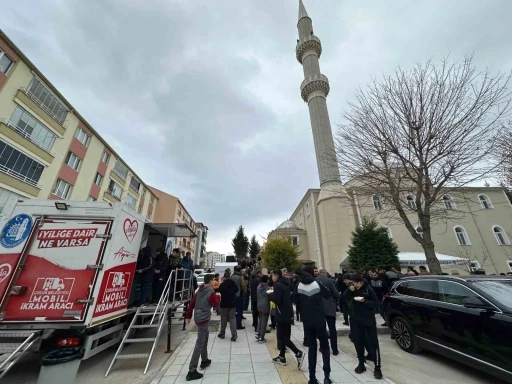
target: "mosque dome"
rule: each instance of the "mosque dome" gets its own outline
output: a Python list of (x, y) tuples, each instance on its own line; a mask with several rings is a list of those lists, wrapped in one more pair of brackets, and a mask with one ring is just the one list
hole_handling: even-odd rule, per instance
[(286, 220), (277, 227), (277, 229), (288, 229), (299, 230), (300, 228), (291, 220)]

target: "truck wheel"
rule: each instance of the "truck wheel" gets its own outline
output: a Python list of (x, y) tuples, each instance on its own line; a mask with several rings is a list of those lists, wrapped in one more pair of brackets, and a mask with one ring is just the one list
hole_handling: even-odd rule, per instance
[(412, 328), (409, 324), (404, 318), (400, 317), (395, 317), (392, 321), (391, 328), (396, 341), (400, 348), (409, 353), (415, 354), (421, 352), (421, 348), (415, 338)]

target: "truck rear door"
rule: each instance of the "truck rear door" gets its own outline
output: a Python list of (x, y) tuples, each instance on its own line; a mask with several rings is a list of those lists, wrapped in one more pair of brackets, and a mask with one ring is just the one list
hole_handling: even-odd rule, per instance
[[(98, 220), (63, 218), (54, 218), (34, 223), (36, 227), (31, 233), (24, 248), (19, 255), (11, 255), (11, 259), (18, 258), (18, 267), (8, 288), (12, 294), (6, 296), (3, 305), (3, 322), (76, 321), (83, 321), (92, 300), (92, 292), (111, 230), (112, 220)], [(5, 254), (0, 254), (0, 263), (5, 258)], [(9, 231), (2, 231), (2, 236)], [(5, 240), (0, 237), (0, 244)], [(12, 230), (11, 236), (16, 235)]]

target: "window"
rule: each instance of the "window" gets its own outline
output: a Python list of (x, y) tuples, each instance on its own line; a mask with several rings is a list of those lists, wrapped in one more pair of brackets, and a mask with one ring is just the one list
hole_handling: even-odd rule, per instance
[(128, 170), (127, 166), (123, 164), (120, 160), (117, 160), (113, 170), (116, 174), (124, 180), (125, 180), (128, 174)]
[(510, 245), (510, 241), (505, 231), (501, 227), (497, 226), (493, 226), (493, 232), (498, 243), (498, 245)]
[(512, 281), (509, 279), (504, 280), (500, 279), (498, 280), (477, 280), (471, 281), (471, 284), (477, 287), (486, 293), (503, 306), (507, 307), (508, 312), (512, 311)]
[(407, 282), (403, 282), (399, 284), (398, 284), (395, 289), (397, 293), (404, 295), (407, 295)]
[(407, 295), (419, 298), (433, 300), (439, 300), (438, 294), (436, 291), (436, 281), (432, 280), (415, 280), (413, 281), (409, 281), (407, 287)]
[(467, 245), (471, 245), (469, 238), (464, 228), (459, 226), (455, 226), (454, 229), (459, 246), (460, 245), (466, 246)]
[(15, 130), (15, 131), (43, 149), (47, 151), (51, 150), (56, 139), (56, 135), (30, 114), (22, 108), (17, 105), (8, 123), (9, 127)]
[(13, 63), (13, 62), (4, 52), (0, 50), (0, 73), (7, 74)]
[(91, 196), (89, 196), (87, 201), (92, 202), (96, 201), (97, 199)]
[(447, 195), (444, 195), (443, 198), (443, 200), (445, 208), (450, 210), (455, 208), (455, 204), (451, 196)]
[(386, 226), (385, 228), (388, 236), (391, 240), (393, 238), (391, 230), (389, 226)]
[(18, 194), (5, 189), (0, 187), (0, 213), (2, 212), (7, 202), (11, 197), (11, 196), (15, 196), (19, 198), (25, 198), (25, 197)]
[(299, 245), (299, 236), (291, 236), (291, 241), (293, 246), (295, 246)]
[(463, 305), (465, 299), (472, 297), (480, 298), (476, 293), (464, 286), (460, 284), (452, 282), (446, 281), (439, 281), (439, 292), (440, 300), (447, 303), (459, 305)]
[(138, 211), (139, 214), (142, 214), (143, 209), (143, 205), (141, 204), (139, 204)]
[(416, 204), (415, 197), (412, 195), (408, 195), (407, 198), (407, 204), (411, 210), (416, 210)]
[(72, 152), (68, 152), (65, 162), (67, 165), (75, 170), (78, 170), (80, 166), (81, 160), (80, 158), (73, 153)]
[(373, 201), (374, 209), (378, 210), (382, 210), (383, 206), (381, 198), (377, 195), (373, 195), (372, 199)]
[(133, 176), (132, 175), (130, 182), (130, 188), (136, 192), (138, 193), (141, 184), (139, 180)]
[(310, 209), (309, 202), (307, 202), (306, 205), (306, 214), (308, 218), (310, 215)]
[(299, 224), (302, 224), (303, 222), (303, 217), (302, 210), (299, 214)]
[(135, 210), (136, 205), (137, 201), (137, 198), (136, 198), (132, 195), (128, 193), (126, 197), (125, 204), (126, 205), (132, 209)]
[(58, 179), (53, 191), (53, 195), (57, 196), (63, 199), (67, 199), (68, 196), (71, 189), (71, 185), (68, 183), (60, 179)]
[(44, 169), (44, 165), (36, 161), (19, 151), (2, 141), (0, 141), (0, 171), (4, 173), (36, 187)]
[(488, 196), (481, 194), (478, 197), (481, 205), (483, 209), (492, 209), (493, 207), (490, 199)]
[(78, 127), (76, 132), (75, 134), (75, 138), (85, 146), (87, 146), (89, 142), (90, 138), (90, 137), (82, 128)]
[(151, 221), (152, 214), (149, 210), (146, 216), (146, 219), (149, 221)]
[(112, 180), (110, 180), (109, 187), (109, 189), (108, 190), (111, 195), (120, 200), (121, 198), (122, 193), (123, 189), (119, 184)]
[(63, 124), (67, 116), (68, 110), (60, 100), (36, 77), (34, 77), (31, 82), (26, 93), (33, 100), (47, 113), (54, 119), (61, 124)]
[(470, 272), (474, 272), (482, 267), (481, 266), (479, 262), (480, 261), (471, 261), (469, 266), (469, 270)]
[(110, 155), (105, 151), (104, 151), (101, 158), (101, 162), (102, 162), (108, 165), (110, 159)]
[(97, 173), (94, 180), (94, 184), (95, 184), (101, 187), (103, 180), (104, 176), (99, 173)]

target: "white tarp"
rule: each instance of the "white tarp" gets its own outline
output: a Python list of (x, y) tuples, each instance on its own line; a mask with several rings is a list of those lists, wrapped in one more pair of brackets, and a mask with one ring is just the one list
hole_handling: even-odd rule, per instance
[[(424, 252), (399, 252), (398, 257), (402, 266), (417, 265), (426, 265), (426, 258)], [(469, 261), (466, 259), (458, 257), (436, 253), (436, 255), (441, 265), (448, 265), (467, 264)]]

